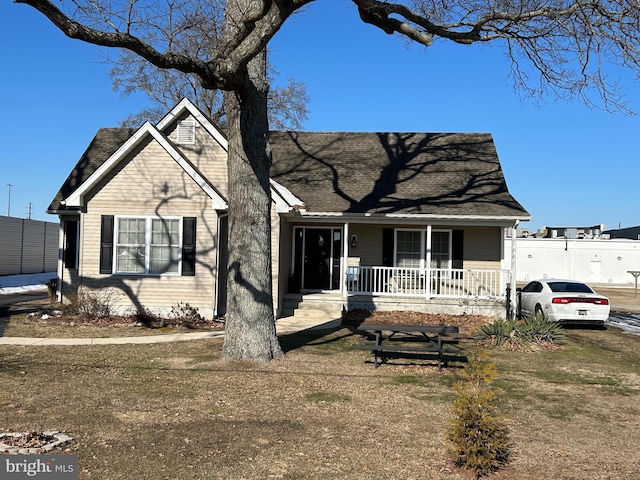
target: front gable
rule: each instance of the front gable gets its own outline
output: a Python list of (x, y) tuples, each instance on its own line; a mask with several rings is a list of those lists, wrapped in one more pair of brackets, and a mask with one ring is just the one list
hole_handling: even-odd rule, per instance
[(208, 182), (202, 178), (195, 168), (185, 161), (176, 161), (172, 154), (153, 138), (147, 138), (129, 153), (121, 156), (93, 186), (87, 188), (82, 195), (83, 209), (88, 212), (103, 211), (116, 211), (133, 215), (155, 213), (163, 216), (193, 209), (207, 210), (213, 207), (220, 210), (226, 209), (226, 202)]
[[(189, 161), (211, 184), (215, 186), (219, 193), (226, 198), (228, 194), (227, 161), (228, 144), (226, 138), (214, 124), (189, 101), (185, 99), (173, 108), (157, 125), (157, 129), (171, 141)], [(189, 141), (190, 136), (183, 133), (190, 131), (193, 140)], [(181, 130), (181, 126), (187, 127)]]
[[(134, 173), (128, 182), (132, 195), (135, 195), (137, 181), (149, 182), (154, 185), (152, 189), (162, 189), (165, 196), (172, 194), (166, 185), (162, 186), (161, 181), (155, 178), (163, 168), (159, 168), (157, 161), (164, 161), (168, 163), (167, 169), (178, 167), (181, 172), (180, 176), (185, 175), (189, 182), (195, 183), (211, 200), (212, 208), (217, 209), (227, 209), (226, 200), (187, 158), (159, 131), (153, 126), (147, 122), (91, 174), (83, 183), (61, 202), (64, 207), (81, 209), (85, 208), (88, 195), (94, 196), (96, 188), (104, 188), (110, 180), (135, 158), (139, 158), (140, 162), (146, 162), (146, 165), (139, 165), (134, 169), (128, 168), (127, 172)], [(159, 192), (151, 193), (152, 197)]]

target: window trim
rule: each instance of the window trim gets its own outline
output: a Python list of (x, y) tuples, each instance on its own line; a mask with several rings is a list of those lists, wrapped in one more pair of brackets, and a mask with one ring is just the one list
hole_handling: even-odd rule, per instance
[(431, 234), (431, 261), (433, 264), (433, 233), (448, 233), (448, 258), (446, 267), (435, 267), (431, 266), (431, 268), (437, 268), (451, 270), (453, 263), (453, 229), (432, 229)]
[(394, 267), (398, 267), (398, 232), (420, 232), (420, 253), (419, 268), (424, 269), (425, 265), (426, 249), (425, 236), (426, 232), (424, 229), (412, 228), (395, 228), (394, 231)]
[[(453, 267), (454, 262), (453, 253), (454, 229), (434, 229), (428, 230), (416, 228), (393, 228), (393, 264), (390, 266), (398, 267), (398, 232), (409, 231), (421, 233), (420, 269), (425, 269), (427, 266), (427, 256), (433, 261), (433, 246), (432, 248), (433, 233), (437, 232), (448, 233), (448, 258), (447, 265), (439, 268), (451, 270)], [(429, 243), (430, 252), (427, 252), (427, 233), (430, 233), (431, 237), (431, 241)], [(435, 268), (430, 265), (429, 268)]]
[[(183, 225), (185, 217), (173, 216), (161, 217), (157, 216), (137, 215), (120, 215), (114, 216), (113, 237), (112, 268), (113, 275), (140, 276), (182, 276), (184, 238), (183, 237)], [(151, 273), (150, 269), (152, 240), (152, 225), (154, 220), (166, 221), (169, 220), (174, 220), (178, 222), (179, 241), (178, 246), (178, 267), (177, 271), (173, 272)], [(118, 264), (117, 260), (118, 252), (118, 247), (121, 245), (118, 240), (119, 235), (120, 221), (123, 219), (145, 220), (145, 263), (143, 272), (136, 272), (122, 271), (118, 270)]]

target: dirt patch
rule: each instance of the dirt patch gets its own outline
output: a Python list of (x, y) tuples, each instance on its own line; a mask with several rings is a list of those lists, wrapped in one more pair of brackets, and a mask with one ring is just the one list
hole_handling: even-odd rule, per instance
[(346, 313), (343, 319), (343, 326), (357, 327), (363, 324), (407, 324), (430, 325), (443, 325), (458, 326), (461, 334), (469, 335), (478, 328), (483, 325), (487, 325), (493, 321), (491, 317), (476, 315), (461, 315), (424, 313), (412, 311), (372, 311), (364, 309), (356, 309)]
[(65, 306), (44, 299), (15, 304), (9, 311), (9, 318), (0, 321), (5, 323), (1, 326), (3, 336), (18, 337), (55, 338), (93, 338), (138, 336), (182, 333), (192, 331), (219, 331), (224, 330), (224, 322), (219, 319), (205, 319), (201, 317), (177, 318), (162, 319), (148, 314), (139, 314), (128, 316), (108, 316), (90, 317), (74, 314)]

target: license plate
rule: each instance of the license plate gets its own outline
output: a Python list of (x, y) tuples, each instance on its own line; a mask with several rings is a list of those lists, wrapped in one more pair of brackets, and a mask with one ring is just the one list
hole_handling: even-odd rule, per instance
[(583, 316), (584, 316), (588, 315), (588, 311), (586, 310), (578, 310), (578, 315)]

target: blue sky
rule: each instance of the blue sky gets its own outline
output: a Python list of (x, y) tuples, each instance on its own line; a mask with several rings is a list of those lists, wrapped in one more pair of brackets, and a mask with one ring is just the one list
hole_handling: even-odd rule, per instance
[[(350, 3), (339, 0), (323, 0), (290, 21), (271, 43), (271, 61), (282, 78), (293, 78), (306, 84), (310, 100), (306, 130), (333, 131), (373, 131), (492, 132), (510, 190), (534, 218), (523, 226), (534, 230), (542, 226), (606, 224), (607, 229), (640, 225), (638, 186), (640, 179), (639, 147), (640, 117), (592, 110), (577, 102), (560, 102), (549, 96), (539, 108), (530, 99), (521, 99), (508, 81), (509, 63), (498, 48), (458, 46), (440, 42), (429, 48), (411, 45), (362, 23)], [(123, 98), (112, 90), (105, 50), (66, 38), (32, 8), (3, 0), (0, 4), (0, 56), (3, 60), (0, 87), (3, 94), (0, 121), (0, 215), (7, 215), (9, 186), (11, 182), (11, 216), (26, 218), (30, 202), (34, 219), (57, 221), (45, 211), (51, 199), (99, 128), (115, 126), (130, 113), (138, 110), (146, 103), (143, 96)], [(640, 112), (640, 90), (633, 74), (625, 71), (621, 80), (631, 107)]]

